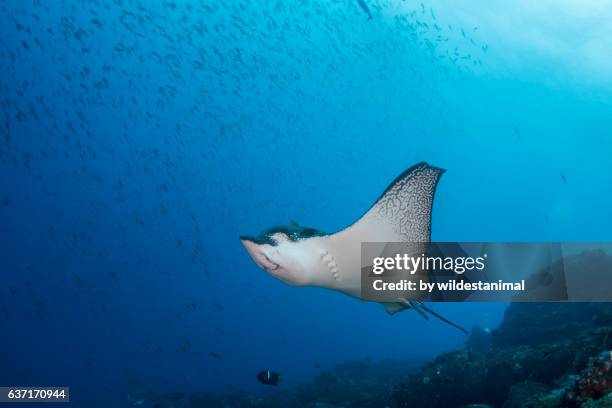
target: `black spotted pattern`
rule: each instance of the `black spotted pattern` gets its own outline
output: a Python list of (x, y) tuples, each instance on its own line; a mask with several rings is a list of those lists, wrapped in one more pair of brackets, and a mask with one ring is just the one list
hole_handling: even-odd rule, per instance
[(444, 170), (430, 166), (425, 163), (421, 163), (404, 172), (390, 185), (373, 207), (371, 211), (372, 215), (391, 225), (402, 241), (409, 242), (426, 242), (430, 240), (431, 226), (431, 215), (435, 190), (440, 177)]

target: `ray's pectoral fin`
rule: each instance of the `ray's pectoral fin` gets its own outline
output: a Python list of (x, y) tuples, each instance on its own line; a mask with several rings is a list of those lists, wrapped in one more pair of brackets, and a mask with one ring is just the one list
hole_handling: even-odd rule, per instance
[[(426, 163), (422, 162), (406, 170), (394, 180), (362, 218), (352, 225), (361, 232), (363, 242), (426, 242), (430, 241), (431, 221), (431, 216), (435, 191), (439, 180), (445, 170), (431, 166)], [(352, 230), (351, 226), (347, 230)]]
[(386, 311), (389, 315), (393, 315), (397, 313), (405, 310), (411, 307), (402, 303), (392, 302), (384, 302), (380, 304), (382, 304)]

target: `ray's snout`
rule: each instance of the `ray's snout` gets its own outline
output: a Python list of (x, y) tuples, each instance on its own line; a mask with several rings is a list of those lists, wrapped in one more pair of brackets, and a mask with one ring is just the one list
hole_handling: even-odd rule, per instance
[(273, 262), (268, 258), (263, 249), (263, 245), (256, 242), (246, 237), (240, 237), (241, 242), (255, 263), (260, 267), (268, 271), (272, 271), (278, 268), (278, 265)]

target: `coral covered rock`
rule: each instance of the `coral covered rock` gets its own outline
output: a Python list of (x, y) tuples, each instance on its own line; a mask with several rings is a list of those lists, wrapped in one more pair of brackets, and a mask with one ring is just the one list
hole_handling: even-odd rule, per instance
[(479, 403), (480, 393), (485, 384), (487, 372), (487, 363), (484, 354), (463, 351), (458, 351), (441, 356), (422, 370), (412, 375), (397, 388), (393, 397), (396, 407), (407, 407), (426, 406), (434, 408), (439, 407), (448, 407)]
[(563, 406), (568, 407), (581, 407), (592, 401), (596, 401), (603, 398), (609, 399), (612, 392), (612, 351), (604, 351), (597, 356), (591, 359), (588, 366), (576, 379), (574, 383), (566, 392), (563, 398)]
[[(584, 313), (588, 310), (588, 326), (570, 312), (564, 314), (567, 319), (575, 318), (581, 321), (560, 321), (549, 328), (539, 329), (533, 328), (532, 337), (538, 331), (547, 341), (533, 338), (528, 341), (517, 341), (519, 336), (512, 337), (511, 346), (497, 347), (487, 352), (457, 351), (442, 355), (419, 371), (412, 374), (395, 388), (392, 398), (393, 407), (458, 407), (479, 404), (487, 404), (494, 407), (560, 407), (563, 400), (567, 407), (582, 407), (592, 403), (603, 404), (594, 406), (611, 406), (599, 401), (607, 401), (610, 390), (610, 367), (609, 354), (599, 354), (612, 346), (612, 326), (596, 328), (593, 317), (598, 316), (598, 322), (604, 321), (610, 305), (604, 304), (588, 304), (584, 305), (573, 305)], [(512, 323), (504, 322), (504, 330), (521, 331), (521, 314), (528, 322), (541, 320), (535, 314), (542, 312), (543, 316), (564, 312), (565, 308), (561, 307), (560, 312), (551, 310), (562, 305), (554, 304), (552, 308), (535, 305), (512, 307), (510, 314)], [(568, 327), (586, 327), (568, 334)], [(532, 327), (530, 322), (524, 327)]]

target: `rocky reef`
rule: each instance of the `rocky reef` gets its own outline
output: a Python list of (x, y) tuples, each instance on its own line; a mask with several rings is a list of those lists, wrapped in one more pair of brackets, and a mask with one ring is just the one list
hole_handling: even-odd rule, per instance
[(345, 363), (323, 372), (311, 383), (286, 389), (281, 388), (276, 392), (262, 397), (238, 392), (227, 394), (196, 393), (185, 397), (179, 405), (167, 398), (152, 405), (156, 408), (188, 407), (193, 408), (404, 408), (412, 407), (477, 408), (497, 407), (512, 408), (595, 408), (612, 407), (612, 303), (515, 303), (510, 306), (500, 327), (492, 331), (474, 328), (465, 348), (440, 355), (433, 361), (393, 361), (373, 362), (365, 360)]
[(537, 304), (517, 303), (510, 306), (500, 327), (492, 332), (492, 348), (487, 351), (459, 350), (445, 354), (411, 375), (395, 387), (391, 402), (393, 407), (468, 407), (480, 406), (503, 407), (612, 407), (612, 318), (612, 304), (570, 304), (548, 303)]
[(577, 407), (584, 405), (594, 405), (590, 403), (596, 400), (595, 404), (611, 403), (612, 401), (612, 371), (612, 351), (604, 351), (599, 355), (591, 359), (587, 368), (579, 375), (574, 377), (571, 385), (564, 394), (563, 399), (564, 406)]
[(189, 408), (283, 408), (287, 407), (304, 408), (383, 408), (389, 405), (389, 397), (392, 393), (395, 384), (388, 379), (401, 378), (423, 365), (424, 361), (419, 360), (389, 361), (374, 362), (367, 360), (359, 360), (338, 365), (330, 370), (324, 371), (311, 382), (297, 387), (279, 391), (271, 395), (257, 397), (247, 394), (237, 393), (230, 395), (224, 395), (202, 394), (193, 396), (188, 404)]

